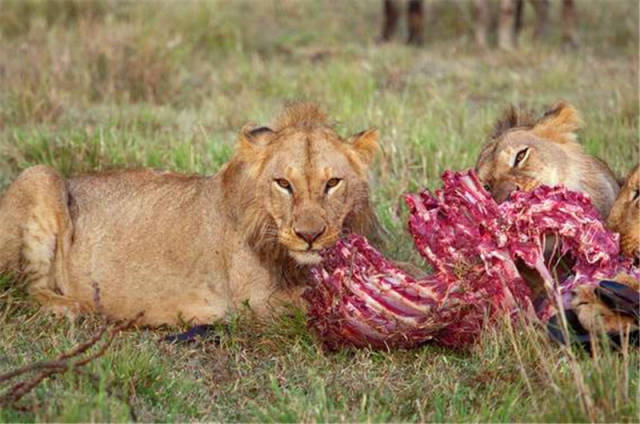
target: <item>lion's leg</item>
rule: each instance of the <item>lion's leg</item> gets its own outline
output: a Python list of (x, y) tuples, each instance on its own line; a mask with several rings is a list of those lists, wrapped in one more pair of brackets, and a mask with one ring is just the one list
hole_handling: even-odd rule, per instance
[(0, 273), (13, 272), (18, 272), (20, 267), (21, 247), (21, 232), (19, 224), (20, 211), (16, 209), (12, 208), (12, 190), (15, 186), (11, 186), (9, 190), (0, 200)]
[(514, 11), (514, 29), (513, 27), (514, 38), (517, 44), (519, 36), (522, 31), (523, 27), (524, 9), (524, 0), (515, 0)]
[(549, 17), (549, 0), (531, 0), (531, 3), (534, 8), (536, 16), (536, 25), (534, 35), (534, 39), (540, 39), (544, 38), (547, 32), (548, 23)]
[(395, 32), (400, 14), (400, 8), (397, 0), (383, 0), (383, 10), (384, 16), (382, 32), (379, 40), (385, 42), (390, 40), (394, 32)]
[(514, 0), (501, 0), (500, 5), (500, 9), (498, 21), (498, 46), (500, 49), (509, 50), (513, 49), (514, 45), (514, 31), (513, 33), (514, 25)]
[(475, 39), (477, 46), (483, 49), (487, 48), (488, 38), (487, 32), (490, 25), (490, 10), (488, 0), (473, 0), (473, 6), (475, 21), (474, 23), (475, 27), (474, 29)]
[(563, 0), (562, 5), (562, 17), (563, 39), (566, 44), (573, 48), (578, 47), (578, 41), (576, 31), (577, 18), (577, 14), (574, 0)]
[(422, 44), (423, 38), (423, 0), (409, 0), (408, 4), (407, 15), (408, 36), (407, 43), (409, 44), (418, 45)]
[(269, 299), (269, 307), (277, 310), (279, 308), (293, 306), (305, 310), (307, 305), (302, 296), (307, 287), (306, 282), (303, 282), (302, 284), (288, 288), (279, 290), (272, 295)]
[(62, 294), (67, 281), (67, 277), (65, 256), (69, 249), (72, 227), (67, 207), (67, 192), (64, 181), (56, 171), (46, 166), (37, 166), (28, 169), (22, 173), (10, 187), (0, 202), (0, 269), (7, 271), (15, 271), (25, 275), (29, 292), (40, 304), (57, 313), (72, 314), (79, 311), (78, 304)]

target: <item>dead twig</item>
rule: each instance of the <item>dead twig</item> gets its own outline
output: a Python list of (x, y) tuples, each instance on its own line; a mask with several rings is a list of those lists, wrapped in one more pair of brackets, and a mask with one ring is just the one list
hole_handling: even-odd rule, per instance
[(90, 339), (76, 346), (68, 352), (61, 355), (57, 358), (53, 360), (39, 361), (11, 371), (5, 374), (0, 375), (0, 383), (11, 379), (22, 374), (39, 369), (61, 368), (66, 369), (68, 365), (68, 359), (78, 356), (96, 344), (102, 337), (109, 327), (106, 324), (101, 327), (97, 333), (93, 335)]
[[(101, 356), (104, 355), (118, 333), (122, 331), (130, 328), (139, 320), (143, 313), (141, 312), (131, 319), (117, 323), (111, 326), (107, 324), (103, 325), (89, 340), (79, 344), (69, 351), (60, 355), (56, 358), (52, 360), (36, 362), (0, 375), (0, 383), (10, 380), (22, 375), (37, 371), (41, 371), (30, 379), (15, 384), (0, 396), (0, 406), (7, 406), (15, 404), (18, 400), (28, 393), (41, 382), (52, 375), (64, 373), (68, 371), (75, 371)], [(108, 335), (105, 341), (97, 351), (83, 358), (73, 361), (98, 343), (108, 330)]]

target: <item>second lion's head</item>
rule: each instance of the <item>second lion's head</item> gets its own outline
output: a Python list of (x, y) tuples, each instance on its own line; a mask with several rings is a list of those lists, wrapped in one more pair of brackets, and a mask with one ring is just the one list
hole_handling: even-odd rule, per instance
[(367, 235), (374, 229), (376, 221), (370, 204), (367, 177), (367, 171), (378, 149), (378, 132), (374, 129), (361, 132), (346, 139), (341, 138), (330, 125), (326, 116), (317, 106), (309, 103), (293, 103), (286, 108), (271, 127), (244, 125), (238, 136), (235, 154), (222, 172), (222, 182), (228, 204), (232, 205), (234, 215), (249, 244), (264, 255), (275, 257), (285, 255), (303, 265), (315, 264), (320, 261), (320, 251), (333, 245), (343, 232), (355, 232)]
[(582, 122), (575, 107), (560, 101), (538, 117), (530, 113), (511, 108), (503, 118), (497, 122), (493, 133), (481, 151), (476, 164), (476, 170), (479, 177), (498, 202), (508, 199), (512, 192), (519, 190), (530, 191), (541, 185), (555, 186), (562, 185), (571, 190), (588, 194), (594, 206), (606, 217), (616, 197), (619, 188), (614, 175), (605, 162), (588, 154), (577, 141), (576, 131), (581, 127)]

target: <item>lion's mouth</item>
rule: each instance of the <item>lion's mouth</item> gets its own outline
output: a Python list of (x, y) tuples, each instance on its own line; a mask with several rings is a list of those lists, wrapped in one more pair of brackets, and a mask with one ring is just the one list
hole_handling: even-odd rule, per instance
[(289, 250), (290, 256), (298, 263), (302, 265), (316, 265), (322, 261), (322, 257), (320, 254), (320, 250), (311, 248), (304, 250)]

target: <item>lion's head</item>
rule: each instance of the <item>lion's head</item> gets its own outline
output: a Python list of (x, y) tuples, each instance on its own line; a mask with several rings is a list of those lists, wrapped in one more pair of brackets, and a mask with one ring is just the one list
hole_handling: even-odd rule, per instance
[(623, 253), (628, 256), (635, 256), (636, 260), (640, 260), (640, 165), (637, 165), (630, 173), (625, 183), (621, 189), (608, 217), (607, 222), (608, 226), (614, 231), (620, 233), (620, 244)]
[(539, 117), (511, 108), (503, 119), (496, 124), (493, 134), (483, 148), (476, 163), (476, 170), (480, 178), (498, 202), (505, 201), (514, 190), (532, 190), (541, 185), (563, 185), (572, 190), (588, 193), (597, 209), (606, 216), (615, 198), (618, 188), (615, 177), (604, 162), (585, 153), (581, 145), (577, 143), (575, 131), (580, 128), (581, 122), (577, 112), (572, 106), (565, 103), (557, 103)]
[(378, 131), (369, 129), (343, 140), (330, 126), (325, 115), (317, 106), (307, 103), (297, 103), (286, 107), (272, 127), (245, 125), (238, 135), (235, 155), (223, 171), (223, 187), (226, 199), (236, 209), (231, 211), (241, 228), (246, 234), (248, 243), (262, 255), (277, 260), (286, 255), (299, 265), (310, 265), (320, 261), (319, 251), (333, 245), (342, 233), (351, 231), (367, 235), (374, 229), (376, 221), (369, 201), (367, 171), (378, 148)]

